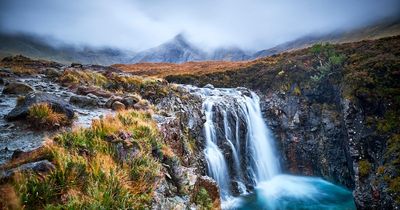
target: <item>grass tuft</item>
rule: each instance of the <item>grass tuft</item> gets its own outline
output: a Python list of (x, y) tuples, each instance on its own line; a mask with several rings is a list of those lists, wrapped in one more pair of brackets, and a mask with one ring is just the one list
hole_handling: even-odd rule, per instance
[(32, 122), (32, 126), (36, 127), (37, 128), (57, 128), (71, 123), (65, 114), (59, 113), (53, 111), (49, 104), (45, 103), (40, 103), (30, 106), (28, 112), (28, 120)]

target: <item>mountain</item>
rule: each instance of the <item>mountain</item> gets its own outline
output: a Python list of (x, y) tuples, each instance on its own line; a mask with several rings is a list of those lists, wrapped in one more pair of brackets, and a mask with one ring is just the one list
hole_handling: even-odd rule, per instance
[(219, 48), (214, 51), (210, 56), (209, 58), (210, 60), (221, 61), (239, 61), (248, 60), (250, 57), (251, 59), (251, 54), (246, 52), (239, 48), (233, 47), (229, 48)]
[(91, 64), (110, 65), (116, 63), (127, 63), (128, 61), (134, 54), (133, 52), (110, 48), (96, 48), (88, 47), (80, 48), (69, 45), (63, 44), (57, 47), (52, 45), (40, 38), (35, 36), (23, 34), (0, 34), (0, 57), (21, 54), (33, 58), (51, 60), (62, 63), (68, 63), (77, 62), (85, 64)]
[(251, 56), (244, 51), (238, 48), (233, 47), (229, 48), (219, 48), (210, 53), (205, 52), (192, 44), (181, 34), (179, 34), (169, 41), (157, 47), (138, 53), (131, 61), (131, 63), (141, 63), (145, 62), (160, 63), (181, 63), (193, 61), (203, 61), (207, 60), (224, 61), (240, 61), (249, 59)]
[(133, 57), (130, 61), (131, 63), (148, 62), (154, 62), (158, 63), (160, 62), (177, 63), (181, 63), (191, 61), (198, 61), (205, 60), (207, 56), (205, 52), (192, 45), (187, 41), (183, 35), (179, 34), (180, 35), (175, 36), (172, 40), (154, 48), (140, 52)]
[(43, 39), (35, 36), (20, 34), (0, 34), (0, 57), (12, 55), (21, 54), (32, 58), (52, 60), (62, 63), (68, 63), (77, 62), (85, 64), (95, 64), (106, 65), (117, 64), (140, 63), (181, 63), (193, 61), (239, 61), (250, 60), (277, 54), (284, 52), (308, 47), (316, 43), (323, 42), (339, 43), (352, 42), (370, 39), (376, 39), (400, 34), (400, 18), (395, 19), (387, 19), (361, 28), (345, 31), (338, 31), (325, 34), (304, 36), (294, 40), (280, 44), (274, 47), (256, 52), (248, 52), (236, 47), (218, 48), (211, 52), (207, 52), (191, 43), (180, 33), (172, 39), (156, 47), (136, 53), (135, 52), (113, 48), (75, 47), (71, 45), (64, 44), (57, 47), (50, 44)]

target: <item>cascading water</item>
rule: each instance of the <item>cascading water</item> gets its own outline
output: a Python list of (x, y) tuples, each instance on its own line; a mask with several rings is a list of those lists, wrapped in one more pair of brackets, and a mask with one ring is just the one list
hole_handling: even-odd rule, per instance
[(355, 209), (351, 193), (345, 189), (318, 178), (282, 175), (278, 157), (275, 151), (273, 138), (263, 119), (260, 107), (259, 98), (255, 93), (243, 88), (230, 89), (210, 88), (199, 88), (191, 86), (186, 86), (190, 91), (203, 99), (203, 111), (205, 116), (204, 131), (206, 142), (204, 153), (206, 158), (208, 173), (219, 185), (224, 208), (229, 209), (323, 209)]

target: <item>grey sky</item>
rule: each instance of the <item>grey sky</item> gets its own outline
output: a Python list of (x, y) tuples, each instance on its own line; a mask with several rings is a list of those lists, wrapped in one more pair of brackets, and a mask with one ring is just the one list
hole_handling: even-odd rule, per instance
[(112, 46), (135, 50), (139, 50), (153, 47), (170, 39), (179, 33), (184, 33), (189, 40), (202, 47), (209, 48), (220, 46), (236, 46), (246, 49), (264, 49), (289, 40), (308, 34), (329, 32), (335, 30), (347, 29), (363, 25), (379, 19), (400, 14), (400, 0), (307, 0), (301, 1), (297, 0), (201, 0), (197, 1), (181, 0), (83, 0), (76, 1), (58, 0), (0, 0), (0, 30), (8, 32), (24, 32), (53, 38), (69, 43), (99, 46)]

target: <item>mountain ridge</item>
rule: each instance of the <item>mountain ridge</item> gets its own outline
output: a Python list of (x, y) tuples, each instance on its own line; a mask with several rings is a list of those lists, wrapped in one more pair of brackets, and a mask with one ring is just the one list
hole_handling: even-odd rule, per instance
[(283, 43), (270, 48), (254, 52), (248, 52), (237, 47), (223, 47), (217, 48), (210, 52), (205, 51), (188, 41), (183, 34), (179, 34), (170, 40), (158, 46), (138, 52), (105, 47), (101, 48), (87, 47), (79, 48), (65, 44), (58, 47), (53, 46), (41, 38), (25, 34), (5, 34), (0, 33), (0, 57), (15, 55), (21, 54), (32, 58), (53, 60), (62, 63), (71, 63), (76, 62), (86, 64), (94, 64), (107, 65), (118, 64), (145, 63), (182, 63), (194, 61), (240, 61), (251, 60), (272, 55), (291, 50), (306, 48), (316, 43), (323, 42), (340, 43), (351, 42), (369, 39), (376, 39), (400, 34), (400, 18), (382, 21), (365, 27), (347, 31), (334, 32), (320, 35), (307, 35), (294, 40)]

